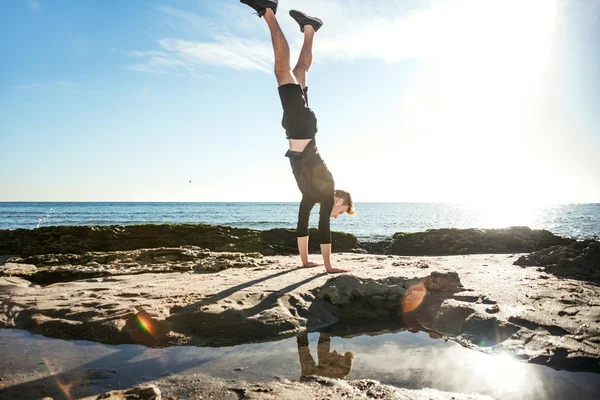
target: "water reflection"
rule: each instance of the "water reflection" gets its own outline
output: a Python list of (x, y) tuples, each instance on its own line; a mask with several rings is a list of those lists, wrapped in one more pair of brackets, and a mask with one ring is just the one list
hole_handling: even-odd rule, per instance
[[(369, 333), (350, 330), (309, 333), (275, 342), (258, 343), (219, 348), (183, 346), (160, 348), (150, 348), (138, 345), (123, 345), (113, 346), (84, 341), (68, 341), (48, 338), (17, 330), (0, 330), (0, 399), (39, 399), (49, 395), (56, 399), (85, 397), (98, 394), (111, 389), (128, 387), (172, 374), (190, 375), (203, 374), (225, 380), (230, 379), (251, 382), (261, 382), (284, 379), (301, 380), (308, 375), (319, 375), (350, 380), (374, 379), (386, 384), (409, 389), (431, 388), (451, 392), (477, 393), (505, 400), (538, 400), (570, 398), (580, 400), (596, 400), (600, 391), (599, 374), (566, 372), (513, 360), (508, 355), (492, 356), (464, 348), (454, 342), (435, 339), (425, 332), (393, 331), (388, 328)], [(137, 332), (158, 332), (148, 320), (138, 314)]]
[(317, 348), (318, 363), (315, 362), (310, 352), (308, 334), (304, 333), (297, 336), (297, 342), (299, 359), (301, 366), (301, 380), (305, 380), (306, 376), (316, 375), (333, 378), (343, 379), (350, 373), (355, 357), (355, 353), (350, 351), (340, 354), (335, 350), (331, 351), (331, 339), (329, 333), (320, 333)]

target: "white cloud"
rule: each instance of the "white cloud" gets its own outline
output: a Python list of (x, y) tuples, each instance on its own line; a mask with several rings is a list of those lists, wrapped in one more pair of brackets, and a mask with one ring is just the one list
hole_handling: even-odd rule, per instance
[(155, 23), (160, 26), (165, 26), (171, 31), (175, 33), (184, 34), (189, 36), (199, 32), (213, 32), (218, 31), (219, 27), (215, 22), (188, 11), (166, 6), (152, 6), (153, 9), (159, 13)]
[(139, 51), (131, 53), (130, 56), (142, 58), (142, 62), (131, 65), (129, 68), (136, 71), (145, 72), (185, 74), (209, 77), (211, 76), (202, 71), (202, 67), (207, 66), (227, 67), (239, 70), (245, 69), (267, 71), (272, 54), (272, 50), (260, 42), (249, 39), (239, 38), (225, 38), (217, 37), (215, 42), (203, 43), (180, 39), (162, 39), (158, 41), (161, 51)]
[[(319, 31), (314, 49), (316, 63), (334, 59), (350, 60), (361, 59), (376, 59), (386, 62), (397, 62), (409, 59), (443, 62), (457, 58), (474, 60), (503, 58), (522, 55), (533, 48), (527, 45), (537, 43), (535, 35), (548, 33), (535, 31), (550, 29), (551, 24), (541, 25), (532, 21), (551, 20), (547, 5), (554, 3), (541, 0), (459, 0), (435, 1), (425, 7), (422, 2), (393, 2), (378, 0), (367, 2), (355, 0), (330, 0), (326, 2), (311, 0), (296, 0), (294, 7), (319, 16), (325, 21), (325, 26)], [(208, 66), (224, 67), (240, 70), (252, 70), (271, 73), (273, 60), (271, 43), (266, 24), (252, 14), (252, 10), (240, 4), (218, 8), (222, 16), (218, 24), (190, 12), (168, 7), (154, 7), (180, 33), (188, 33), (185, 37), (158, 38), (159, 51), (134, 52), (130, 55), (142, 58), (141, 62), (130, 67), (135, 70), (168, 73), (198, 73)], [(287, 14), (288, 10), (283, 2), (278, 9), (278, 19), (292, 49), (292, 60), (298, 52), (303, 38), (296, 23)], [(194, 40), (191, 29), (201, 33), (209, 39)]]
[[(190, 12), (170, 7), (152, 7), (162, 15), (160, 25), (168, 26), (170, 30), (186, 37), (157, 39), (160, 51), (137, 51), (130, 54), (135, 57), (141, 57), (142, 61), (130, 66), (132, 70), (147, 72), (170, 73), (199, 73), (204, 66), (226, 67), (238, 70), (254, 70), (268, 73), (272, 72), (273, 52), (268, 30), (264, 21), (252, 15), (252, 9), (240, 4), (223, 6), (216, 11), (223, 16), (219, 24)], [(353, 57), (357, 52), (361, 53), (373, 54), (372, 49), (367, 45), (354, 46), (356, 40), (349, 39), (343, 30), (357, 26), (361, 22), (368, 26), (378, 26), (380, 15), (385, 15), (385, 2), (376, 1), (368, 7), (357, 1), (346, 2), (332, 1), (325, 3), (307, 0), (295, 2), (294, 6), (307, 11), (318, 10), (319, 16), (329, 20), (328, 25), (332, 28), (321, 41), (319, 54), (325, 58)], [(293, 52), (297, 53), (301, 45), (302, 36), (296, 23), (287, 16), (288, 9), (284, 9), (283, 4), (279, 8), (279, 21), (288, 38)], [(199, 33), (207, 34), (210, 40), (191, 40), (189, 37)], [(340, 40), (334, 38), (341, 34), (347, 38)], [(374, 9), (380, 14), (373, 14)], [(325, 39), (329, 36), (334, 39)], [(397, 4), (393, 8), (398, 9)]]
[(267, 72), (271, 71), (270, 67), (272, 56), (272, 49), (269, 44), (259, 40), (239, 37), (226, 37), (216, 36), (214, 42), (209, 42), (201, 43), (177, 39), (166, 39), (158, 41), (161, 47), (172, 54), (175, 54), (188, 65), (197, 66), (203, 65), (224, 66), (239, 70), (257, 70)]

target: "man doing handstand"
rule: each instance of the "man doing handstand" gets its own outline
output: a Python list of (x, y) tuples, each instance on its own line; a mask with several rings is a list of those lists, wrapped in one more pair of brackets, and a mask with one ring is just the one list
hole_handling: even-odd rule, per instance
[(315, 114), (308, 106), (307, 87), (307, 74), (312, 62), (312, 49), (314, 34), (323, 24), (321, 20), (295, 10), (290, 10), (290, 16), (300, 25), (300, 29), (304, 34), (304, 42), (296, 65), (292, 71), (290, 65), (290, 52), (288, 44), (275, 16), (278, 4), (278, 0), (240, 0), (240, 2), (251, 7), (257, 12), (259, 17), (264, 17), (270, 31), (275, 55), (275, 75), (279, 86), (278, 89), (283, 108), (283, 116), (282, 125), (285, 129), (289, 145), (286, 155), (290, 160), (291, 167), (302, 196), (299, 208), (297, 230), (299, 252), (303, 266), (308, 267), (319, 265), (308, 261), (308, 229), (310, 212), (316, 203), (320, 204), (318, 237), (326, 271), (330, 273), (348, 272), (346, 270), (333, 268), (331, 262), (331, 244), (330, 217), (336, 218), (343, 213), (355, 215), (353, 200), (348, 192), (335, 189), (333, 177), (320, 155), (315, 142), (315, 136), (318, 129)]

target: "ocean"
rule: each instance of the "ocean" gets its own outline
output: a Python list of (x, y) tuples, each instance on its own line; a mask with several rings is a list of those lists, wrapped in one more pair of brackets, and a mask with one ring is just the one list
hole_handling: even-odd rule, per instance
[[(571, 204), (536, 206), (526, 205), (498, 205), (480, 206), (445, 203), (356, 203), (357, 216), (351, 217), (344, 215), (330, 221), (332, 230), (352, 233), (362, 240), (378, 240), (391, 237), (395, 232), (416, 232), (439, 228), (503, 228), (511, 226), (528, 226), (534, 229), (546, 229), (560, 236), (583, 239), (600, 237), (600, 204)], [(186, 223), (203, 223), (264, 230), (275, 228), (295, 228), (299, 203), (244, 203), (204, 202), (200, 203), (126, 202), (0, 202), (0, 229), (35, 228), (45, 226), (72, 225), (114, 225)], [(318, 205), (311, 212), (311, 226), (316, 227), (318, 220)]]

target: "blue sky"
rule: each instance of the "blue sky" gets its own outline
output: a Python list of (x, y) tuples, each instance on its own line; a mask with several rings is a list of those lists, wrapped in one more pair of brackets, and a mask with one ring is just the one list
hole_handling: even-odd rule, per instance
[[(321, 17), (325, 23), (315, 40), (315, 62), (309, 77), (310, 103), (319, 120), (318, 145), (335, 178), (337, 187), (351, 191), (356, 201), (551, 202), (600, 202), (600, 0), (439, 0), (425, 1), (281, 0), (278, 17), (296, 58), (303, 37), (287, 13), (293, 7)], [(272, 51), (266, 24), (236, 0), (206, 1), (112, 1), (12, 0), (0, 2), (0, 127), (0, 201), (298, 201), (300, 196), (285, 154), (287, 143), (281, 125), (281, 108), (272, 71)]]

